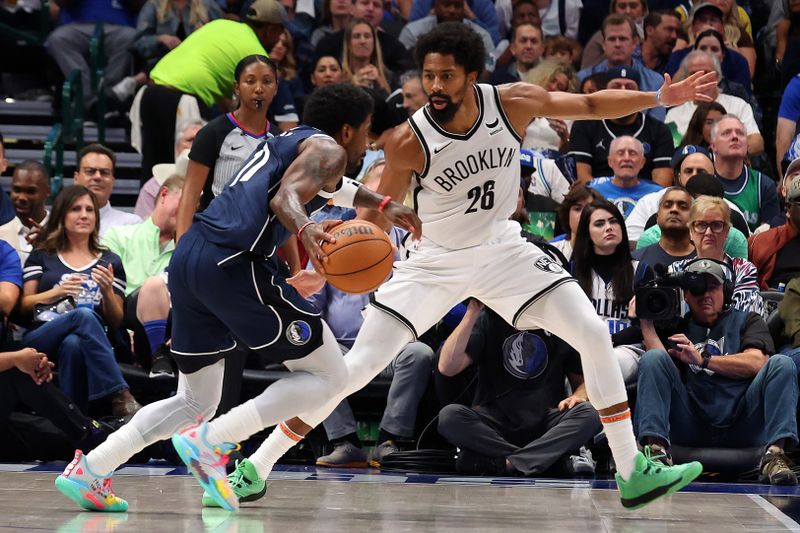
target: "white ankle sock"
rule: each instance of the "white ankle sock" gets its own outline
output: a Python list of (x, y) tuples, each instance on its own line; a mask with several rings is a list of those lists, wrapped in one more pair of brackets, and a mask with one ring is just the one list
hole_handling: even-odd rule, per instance
[(630, 410), (627, 409), (622, 412), (610, 415), (600, 416), (609, 445), (611, 449), (616, 466), (617, 472), (621, 475), (623, 479), (628, 480), (634, 469), (635, 463), (635, 458), (638, 451), (632, 426)]
[(260, 478), (266, 479), (277, 461), (283, 455), (303, 438), (292, 431), (286, 426), (284, 422), (280, 422), (268, 437), (249, 459), (256, 469)]
[(147, 444), (135, 426), (128, 423), (113, 433), (100, 445), (85, 456), (90, 469), (95, 475), (104, 476), (110, 475), (117, 468), (132, 456), (145, 448)]
[(223, 442), (238, 443), (244, 440), (264, 427), (257, 409), (253, 400), (249, 400), (210, 422), (207, 437), (209, 443), (217, 444)]

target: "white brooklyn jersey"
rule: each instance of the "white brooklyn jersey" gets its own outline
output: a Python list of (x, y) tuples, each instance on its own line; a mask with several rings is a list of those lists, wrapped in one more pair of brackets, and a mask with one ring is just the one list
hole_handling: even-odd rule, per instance
[(520, 180), (519, 148), (521, 140), (513, 129), (502, 107), (497, 89), (491, 85), (475, 84), (474, 89), (479, 112), (477, 121), (468, 132), (461, 134), (447, 132), (434, 121), (425, 105), (408, 120), (423, 148), (426, 163), (421, 173), (415, 175), (415, 187), (413, 193), (414, 207), (423, 224), (423, 237), (451, 250), (474, 246), (500, 234), (507, 226), (507, 221), (516, 209)]

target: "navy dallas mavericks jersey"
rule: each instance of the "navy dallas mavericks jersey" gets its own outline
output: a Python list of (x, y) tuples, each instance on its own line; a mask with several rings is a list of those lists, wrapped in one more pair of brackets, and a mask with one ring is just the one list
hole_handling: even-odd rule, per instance
[[(231, 249), (233, 254), (225, 260), (247, 253), (262, 257), (269, 257), (291, 236), (291, 232), (285, 228), (270, 209), (269, 202), (278, 191), (284, 172), (297, 156), (299, 143), (315, 135), (331, 138), (317, 129), (306, 126), (299, 126), (260, 144), (221, 192), (203, 212), (195, 215), (194, 222), (206, 240), (220, 247)], [(324, 207), (328, 199), (318, 196), (305, 206), (308, 216)]]

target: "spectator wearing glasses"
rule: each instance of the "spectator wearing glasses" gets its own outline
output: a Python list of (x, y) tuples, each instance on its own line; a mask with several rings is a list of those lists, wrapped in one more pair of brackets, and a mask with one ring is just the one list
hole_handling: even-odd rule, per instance
[(139, 216), (112, 207), (109, 200), (112, 193), (115, 181), (114, 175), (116, 160), (115, 154), (109, 148), (97, 143), (93, 143), (86, 146), (80, 151), (77, 158), (78, 162), (73, 178), (75, 184), (84, 186), (95, 194), (99, 208), (100, 226), (99, 236), (103, 236), (108, 229), (115, 226), (134, 224), (143, 222)]
[[(747, 259), (747, 237), (749, 230), (742, 214), (736, 210), (735, 204), (724, 198), (724, 192), (718, 179), (712, 175), (702, 172), (691, 177), (686, 183), (685, 187), (694, 199), (703, 196), (715, 197), (724, 200), (731, 210), (731, 227), (724, 244), (724, 252), (733, 257), (739, 257)], [(653, 214), (645, 224), (645, 229), (637, 242), (637, 250), (646, 247), (660, 239), (660, 228), (657, 222), (657, 217)]]
[[(690, 212), (689, 221), (690, 237), (695, 247), (698, 258), (712, 259), (726, 264), (733, 273), (733, 284), (732, 307), (742, 311), (764, 314), (764, 303), (759, 290), (756, 267), (746, 259), (731, 256), (724, 252), (724, 245), (731, 228), (731, 211), (725, 200), (716, 197), (700, 196), (695, 200)], [(682, 271), (689, 261), (683, 260), (670, 265), (669, 270), (673, 272)]]

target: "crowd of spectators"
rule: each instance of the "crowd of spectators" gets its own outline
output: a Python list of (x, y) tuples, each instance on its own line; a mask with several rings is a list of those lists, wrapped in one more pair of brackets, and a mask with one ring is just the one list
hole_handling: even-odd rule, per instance
[[(360, 86), (375, 102), (367, 155), (360, 175), (368, 187), (380, 180), (383, 143), (392, 130), (425, 105), (424, 77), (411, 62), (416, 41), (438, 24), (455, 21), (470, 26), (485, 42), (483, 83), (529, 82), (551, 91), (590, 93), (601, 89), (656, 91), (668, 76), (677, 81), (697, 72), (716, 74), (706, 102), (697, 101), (604, 120), (534, 120), (522, 134), (520, 201), (514, 216), (533, 245), (541, 246), (569, 269), (608, 326), (629, 391), (639, 396), (636, 418), (641, 443), (654, 446), (668, 462), (670, 445), (763, 447), (761, 481), (796, 484), (784, 453), (798, 443), (795, 416), (800, 339), (797, 299), (800, 270), (800, 82), (798, 2), (673, 1), (613, 0), (587, 18), (581, 0), (247, 0), (55, 0), (50, 7), (55, 27), (43, 44), (55, 70), (66, 76), (77, 69), (82, 75), (84, 103), (90, 117), (99, 98), (92, 88), (89, 43), (96, 23), (103, 22), (106, 63), (101, 92), (128, 121), (129, 144), (142, 155), (136, 210), (111, 206), (118, 154), (100, 143), (79, 147), (71, 186), (53, 192), (44, 161), (15, 161), (9, 194), (0, 196), (0, 303), (5, 351), (0, 354), (0, 395), (56, 421), (65, 408), (83, 413), (57, 423), (74, 443), (91, 447), (104, 427), (94, 419), (109, 415), (123, 420), (140, 407), (118, 364), (129, 361), (162, 382), (176, 376), (169, 352), (170, 300), (168, 266), (175, 243), (260, 143), (299, 124), (306, 97), (319, 87), (340, 82)], [(461, 450), (456, 467), (467, 474), (591, 474), (596, 466), (587, 446), (598, 441), (599, 417), (588, 403), (577, 353), (546, 331), (517, 332), (476, 300), (456, 307), (437, 327), (406, 348), (382, 376), (392, 381), (374, 451), (367, 455), (351, 408), (344, 401), (323, 425), (331, 445), (317, 463), (323, 466), (378, 466), (387, 455), (418, 439), (416, 416), (434, 399), (424, 394), (430, 383), (440, 402), (439, 435)], [(304, 249), (293, 239), (280, 249), (288, 275), (302, 280), (309, 300), (319, 308), (346, 353), (358, 331), (368, 297), (342, 294), (308, 270)], [(665, 276), (690, 272), (703, 284), (683, 292), (680, 324), (672, 328), (636, 317), (636, 290)], [(317, 216), (347, 220), (357, 213), (329, 206)], [(0, 22), (12, 20), (28, 7), (2, 5)], [(777, 309), (761, 296), (765, 290), (787, 295)], [(0, 426), (10, 424), (7, 409), (0, 412)], [(758, 72), (772, 87), (754, 85)], [(0, 141), (0, 174), (7, 168)], [(782, 100), (769, 102), (769, 89)]]

